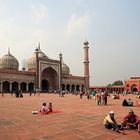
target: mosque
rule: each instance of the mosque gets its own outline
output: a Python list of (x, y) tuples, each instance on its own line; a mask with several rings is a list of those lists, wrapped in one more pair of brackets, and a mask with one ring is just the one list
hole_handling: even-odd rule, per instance
[(17, 59), (11, 54), (10, 50), (8, 50), (8, 53), (0, 57), (0, 92), (13, 92), (18, 90), (22, 90), (24, 92), (31, 92), (37, 89), (41, 91), (42, 92), (47, 92), (51, 90), (66, 90), (70, 92), (77, 91), (82, 91), (86, 89), (89, 89), (89, 77), (90, 79), (89, 72), (89, 56), (88, 51), (89, 47), (88, 45), (88, 41), (83, 42), (84, 56), (84, 75), (82, 76), (75, 76), (71, 74), (70, 73), (70, 69), (63, 61), (63, 57), (61, 53), (59, 55), (59, 60), (55, 60), (50, 58), (44, 53), (42, 52), (40, 47), (40, 43), (39, 42), (38, 46), (33, 53), (27, 60), (27, 69), (23, 68), (22, 70), (19, 70), (19, 63)]

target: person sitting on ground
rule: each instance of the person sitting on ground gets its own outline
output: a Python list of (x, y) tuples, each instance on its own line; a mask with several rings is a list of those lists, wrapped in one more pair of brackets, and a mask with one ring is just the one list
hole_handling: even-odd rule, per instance
[(46, 106), (46, 103), (43, 103), (43, 105), (41, 109), (40, 108), (40, 112), (42, 115), (50, 113), (49, 112), (49, 111)]
[(120, 96), (116, 93), (114, 93), (112, 97), (112, 99), (120, 99)]
[(123, 106), (128, 106), (128, 103), (126, 99), (124, 99), (122, 105)]
[(115, 131), (120, 132), (119, 128), (121, 127), (116, 123), (116, 121), (114, 117), (114, 111), (110, 111), (108, 115), (106, 116), (104, 120), (104, 124), (105, 128), (114, 130)]
[(48, 108), (49, 112), (53, 112), (52, 105), (52, 103), (50, 101)]
[(128, 115), (126, 117), (125, 116), (123, 120), (122, 127), (130, 126), (128, 127), (138, 129), (139, 134), (140, 132), (140, 120), (137, 115), (136, 116), (132, 109), (130, 109)]
[(127, 102), (128, 106), (133, 106), (133, 101), (130, 99), (128, 99)]

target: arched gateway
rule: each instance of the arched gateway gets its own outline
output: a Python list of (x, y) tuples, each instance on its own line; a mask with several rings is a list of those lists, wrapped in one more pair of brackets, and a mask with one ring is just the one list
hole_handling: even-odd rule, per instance
[(47, 67), (49, 68), (44, 69), (41, 76), (41, 87), (42, 91), (56, 90), (59, 89), (59, 78), (57, 72), (51, 67)]
[(131, 86), (131, 92), (134, 93), (132, 92), (137, 92), (138, 90), (137, 86), (135, 84)]

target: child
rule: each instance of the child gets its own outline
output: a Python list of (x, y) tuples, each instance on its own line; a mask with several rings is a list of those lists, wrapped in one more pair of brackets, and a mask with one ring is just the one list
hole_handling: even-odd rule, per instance
[(46, 106), (46, 103), (43, 103), (43, 105), (40, 111), (42, 115), (47, 114), (48, 114), (49, 111)]
[(48, 108), (49, 112), (52, 112), (53, 111), (52, 107), (52, 103), (50, 101)]

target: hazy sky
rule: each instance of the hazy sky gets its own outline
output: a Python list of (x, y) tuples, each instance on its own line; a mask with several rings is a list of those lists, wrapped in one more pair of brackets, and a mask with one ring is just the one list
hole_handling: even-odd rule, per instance
[(123, 80), (127, 79), (131, 76), (136, 76), (140, 75), (140, 62), (139, 64), (140, 56), (140, 0), (0, 0), (0, 56), (1, 56), (7, 53), (8, 47), (10, 47), (11, 52), (19, 61), (21, 68), (22, 66), (22, 60), (30, 57), (39, 42), (40, 42), (42, 51), (47, 54), (48, 57), (54, 59), (59, 59), (58, 56), (61, 51), (63, 55), (64, 61), (70, 68), (73, 75), (83, 75), (83, 43), (86, 38), (89, 42), (90, 76), (91, 85), (106, 85), (115, 81), (116, 80)]

